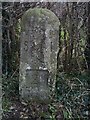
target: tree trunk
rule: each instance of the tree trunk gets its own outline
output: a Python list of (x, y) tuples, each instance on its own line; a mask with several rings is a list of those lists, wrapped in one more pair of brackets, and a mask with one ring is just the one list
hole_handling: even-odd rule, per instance
[(88, 2), (88, 21), (87, 28), (88, 26), (87, 37), (87, 43), (85, 51), (85, 57), (87, 62), (88, 68), (89, 73), (90, 71), (90, 2)]

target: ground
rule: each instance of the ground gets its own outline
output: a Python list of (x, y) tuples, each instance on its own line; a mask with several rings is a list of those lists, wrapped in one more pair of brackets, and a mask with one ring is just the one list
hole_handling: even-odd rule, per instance
[(29, 103), (23, 102), (25, 101), (20, 102), (20, 100), (14, 100), (16, 101), (11, 101), (7, 111), (4, 111), (3, 114), (3, 119), (1, 120), (21, 120), (19, 119), (26, 120), (63, 120), (63, 116), (62, 111), (63, 106), (60, 104), (62, 103), (56, 102), (55, 101), (50, 104), (39, 104), (35, 102)]

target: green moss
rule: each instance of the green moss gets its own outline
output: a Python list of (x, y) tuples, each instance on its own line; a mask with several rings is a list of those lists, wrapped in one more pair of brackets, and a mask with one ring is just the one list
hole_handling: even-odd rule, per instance
[[(31, 16), (35, 15), (35, 16), (42, 17), (43, 15), (46, 15), (52, 17), (53, 20), (53, 17), (54, 17), (54, 20), (56, 18), (58, 20), (57, 16), (53, 12), (45, 8), (43, 9), (43, 8), (33, 8), (33, 9), (30, 8), (29, 10), (26, 11), (26, 13), (25, 13), (23, 18), (26, 18), (28, 16), (30, 17)], [(54, 16), (52, 17), (52, 16)]]
[[(48, 20), (48, 23), (53, 23), (51, 22), (55, 23), (56, 22), (59, 26), (59, 23), (60, 25), (59, 20), (55, 14), (51, 11), (45, 8), (35, 8), (31, 9), (30, 7), (30, 9), (26, 11), (22, 18), (22, 27), (24, 27), (25, 23), (27, 23), (30, 19), (30, 17), (36, 17), (36, 21), (39, 22), (40, 22), (39, 18), (44, 19), (42, 18), (46, 17), (48, 18), (44, 18)], [(41, 21), (42, 21), (42, 20), (41, 19)]]

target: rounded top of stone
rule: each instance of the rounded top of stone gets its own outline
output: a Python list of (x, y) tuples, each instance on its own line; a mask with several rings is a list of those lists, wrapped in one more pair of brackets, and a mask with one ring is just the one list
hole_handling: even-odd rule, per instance
[(58, 24), (59, 26), (60, 24), (58, 17), (50, 10), (45, 8), (35, 8), (31, 9), (30, 7), (30, 9), (26, 11), (22, 18), (23, 26), (25, 22), (26, 24), (28, 20), (29, 22), (29, 20), (34, 18), (34, 17), (38, 19), (38, 17), (40, 21), (41, 20), (45, 18), (45, 20), (48, 20), (51, 24), (52, 20), (53, 22)]

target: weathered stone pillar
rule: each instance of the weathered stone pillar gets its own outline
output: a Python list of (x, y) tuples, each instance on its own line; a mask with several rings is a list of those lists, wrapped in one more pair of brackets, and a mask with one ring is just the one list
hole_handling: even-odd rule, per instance
[(47, 9), (37, 8), (33, 8), (35, 9), (30, 9), (23, 15), (22, 20), (21, 26), (22, 26), (21, 38), (21, 42), (20, 61), (20, 87), (19, 87), (21, 98), (25, 99), (26, 100), (35, 100), (48, 101), (49, 99), (49, 92), (50, 94), (49, 87), (49, 83), (50, 79), (55, 80), (57, 67), (57, 56), (59, 45), (59, 24), (60, 24), (58, 19), (54, 13)]

